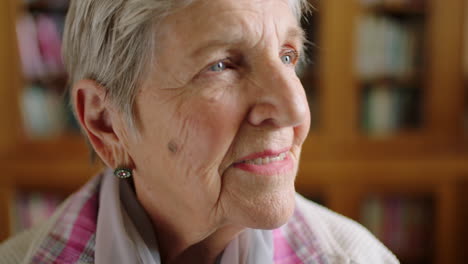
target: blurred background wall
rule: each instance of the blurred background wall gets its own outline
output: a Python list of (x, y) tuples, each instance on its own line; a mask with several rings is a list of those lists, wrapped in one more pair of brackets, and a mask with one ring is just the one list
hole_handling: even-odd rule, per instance
[[(468, 162), (468, 4), (463, 0), (310, 0), (316, 9), (302, 21), (311, 43), (308, 49), (308, 64), (300, 73), (309, 100), (312, 117), (311, 132), (303, 150), (301, 166), (296, 185), (299, 192), (311, 199), (362, 223), (398, 256), (403, 263), (463, 263), (467, 259), (468, 227)], [(99, 168), (90, 165), (86, 145), (67, 105), (67, 79), (60, 56), (61, 36), (68, 0), (2, 0), (0, 4), (0, 119), (2, 123), (0, 133), (0, 166), (3, 172), (0, 187), (0, 241), (48, 217), (62, 200), (90, 178)]]

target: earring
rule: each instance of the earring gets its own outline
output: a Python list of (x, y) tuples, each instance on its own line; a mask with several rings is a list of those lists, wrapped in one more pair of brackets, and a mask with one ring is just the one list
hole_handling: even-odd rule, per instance
[(132, 170), (127, 168), (118, 168), (114, 170), (114, 175), (119, 178), (122, 179), (127, 179), (131, 177), (132, 177)]

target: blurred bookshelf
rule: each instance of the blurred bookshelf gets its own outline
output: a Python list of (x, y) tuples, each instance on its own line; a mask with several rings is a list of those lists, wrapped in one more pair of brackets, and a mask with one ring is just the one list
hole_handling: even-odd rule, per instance
[(1, 115), (5, 122), (0, 137), (0, 163), (5, 172), (0, 195), (0, 222), (3, 226), (0, 230), (0, 241), (47, 218), (64, 198), (77, 189), (96, 173), (98, 166), (92, 166), (85, 140), (80, 135), (79, 129), (68, 106), (68, 99), (66, 94), (67, 78), (61, 58), (61, 42), (64, 21), (69, 0), (7, 0), (0, 3), (0, 27), (1, 33), (0, 56), (4, 58), (0, 64), (0, 77)]
[[(464, 224), (468, 219), (468, 77), (468, 26), (464, 26), (468, 8), (463, 0), (355, 0), (351, 1), (333, 0), (309, 0), (316, 8), (302, 23), (311, 42), (308, 48), (309, 65), (300, 72), (309, 101), (312, 117), (311, 132), (304, 146), (296, 187), (302, 194), (365, 225), (406, 264), (429, 263), (440, 264), (463, 263), (468, 232)], [(4, 184), (0, 186), (0, 241), (15, 232), (17, 224), (21, 223), (18, 204), (26, 204), (40, 197), (64, 197), (78, 188), (98, 170), (89, 163), (87, 147), (66, 107), (66, 78), (58, 50), (67, 1), (34, 1), (8, 0), (0, 2), (0, 58), (0, 86), (0, 114), (5, 126), (0, 132), (0, 163), (5, 172)], [(45, 35), (42, 45), (37, 35)]]
[(361, 207), (360, 218), (360, 222), (381, 240), (381, 242), (393, 251), (399, 258), (402, 263), (432, 263), (434, 248), (434, 238), (431, 234), (435, 216), (434, 209), (435, 205), (431, 195), (416, 197), (405, 197), (405, 194), (373, 194), (365, 198)]
[[(468, 37), (467, 5), (461, 0), (448, 1), (438, 0), (363, 0), (347, 1), (331, 0), (315, 2), (315, 20), (311, 20), (317, 36), (318, 53), (314, 57), (318, 64), (303, 72), (303, 81), (306, 91), (310, 85), (318, 92), (318, 126), (313, 129), (303, 148), (300, 170), (296, 183), (299, 192), (364, 225), (395, 253), (402, 263), (410, 264), (423, 263), (463, 263), (466, 258), (464, 247), (468, 231), (464, 224), (468, 219), (467, 195), (468, 169), (467, 119), (468, 105), (468, 45), (462, 48), (464, 38)], [(463, 69), (463, 55), (467, 66)]]
[(61, 57), (61, 40), (68, 1), (47, 1), (28, 1), (19, 6), (16, 22), (16, 31), (22, 75), (23, 88), (20, 95), (23, 128), (27, 137), (33, 140), (53, 138), (59, 137), (64, 134), (78, 134), (78, 127), (72, 113), (68, 110), (66, 94), (67, 78)]
[(387, 137), (401, 130), (413, 130), (422, 128), (422, 104), (425, 89), (423, 81), (426, 53), (423, 45), (425, 37), (426, 14), (421, 0), (416, 4), (411, 3), (415, 1), (398, 1), (398, 5), (392, 3), (397, 1), (369, 1), (364, 5), (357, 24), (356, 35), (355, 70), (362, 89), (360, 101), (361, 109), (361, 130), (369, 136), (376, 137)]

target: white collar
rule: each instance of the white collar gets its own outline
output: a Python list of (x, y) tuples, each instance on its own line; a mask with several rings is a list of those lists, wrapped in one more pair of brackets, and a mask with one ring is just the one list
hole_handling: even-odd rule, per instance
[[(116, 263), (162, 264), (158, 250), (158, 245), (153, 227), (148, 216), (138, 201), (128, 181), (119, 179), (114, 176), (111, 170), (107, 170), (104, 174), (100, 191), (99, 204), (99, 210), (97, 224), (95, 254), (95, 263), (99, 264)], [(229, 243), (220, 260), (219, 264), (238, 264), (273, 263), (273, 237), (271, 231), (263, 230), (247, 229)]]

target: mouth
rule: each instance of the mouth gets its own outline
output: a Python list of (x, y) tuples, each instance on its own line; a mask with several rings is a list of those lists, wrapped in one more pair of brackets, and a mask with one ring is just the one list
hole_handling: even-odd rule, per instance
[(239, 169), (252, 173), (260, 175), (276, 175), (284, 173), (291, 170), (294, 166), (294, 162), (290, 155), (290, 148), (286, 148), (284, 149), (275, 151), (269, 150), (252, 154), (242, 158), (237, 162), (233, 164), (233, 167)]
[(243, 163), (259, 165), (266, 164), (268, 164), (272, 162), (284, 160), (288, 155), (291, 149), (291, 147), (285, 147), (285, 148), (274, 150), (269, 149), (264, 151), (260, 152), (253, 153), (239, 159), (235, 164)]
[(287, 152), (282, 152), (282, 153), (275, 155), (271, 155), (267, 156), (261, 155), (264, 157), (257, 157), (257, 158), (241, 160), (241, 161), (234, 164), (242, 164), (261, 165), (266, 165), (275, 162), (277, 162), (285, 160), (287, 156)]

